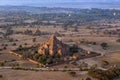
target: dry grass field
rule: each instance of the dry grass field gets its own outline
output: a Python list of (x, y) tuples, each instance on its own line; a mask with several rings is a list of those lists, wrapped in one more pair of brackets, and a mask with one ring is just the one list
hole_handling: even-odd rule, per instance
[[(89, 76), (87, 76), (86, 74), (85, 76), (86, 72), (80, 72), (82, 73), (76, 72), (77, 73), (75, 77), (71, 76), (68, 72), (42, 72), (28, 71), (15, 70), (3, 69), (1, 71), (0, 69), (0, 74), (4, 75), (3, 76), (3, 78), (0, 78), (0, 80), (27, 80), (25, 79), (30, 80), (79, 80), (84, 79)], [(97, 79), (93, 79), (91, 80), (95, 80)]]
[(112, 63), (118, 64), (120, 67), (120, 52), (115, 52), (117, 53), (113, 53), (105, 57), (104, 59)]
[[(59, 37), (64, 43), (69, 43), (70, 40), (72, 40), (72, 42), (76, 42), (81, 40), (92, 41), (93, 41), (97, 43), (97, 45), (81, 44), (79, 44), (80, 47), (85, 49), (88, 50), (95, 51), (100, 53), (104, 55), (109, 55), (109, 53), (112, 57), (112, 53), (120, 51), (120, 43), (116, 42), (116, 40), (120, 38), (116, 37), (110, 37), (106, 36), (102, 37), (98, 35), (99, 36), (89, 36), (91, 31), (93, 30), (89, 29), (85, 28), (87, 27), (80, 27), (78, 28), (78, 32), (73, 32), (74, 28), (70, 28), (66, 31), (61, 27), (60, 26), (56, 26), (56, 28), (52, 26), (40, 26), (39, 29), (40, 31), (52, 33), (59, 32), (61, 34), (65, 34), (65, 36)], [(46, 41), (47, 41), (50, 36), (51, 35), (46, 35), (36, 36), (21, 34), (12, 34), (14, 35), (10, 35), (9, 37), (14, 39), (17, 40), (15, 39), (19, 40), (14, 42), (9, 42), (6, 40), (2, 40), (1, 39), (0, 48), (3, 48), (2, 44), (7, 44), (8, 46), (7, 45), (7, 50), (0, 51), (0, 53), (3, 53), (0, 56), (0, 61), (5, 61), (16, 60), (16, 62), (20, 64), (24, 64), (24, 62), (23, 60), (19, 59), (18, 58), (14, 56), (9, 54), (9, 51), (12, 50), (16, 49), (17, 48), (21, 45), (24, 47), (28, 47), (34, 45), (42, 43)], [(17, 27), (13, 27), (12, 30), (17, 31), (21, 31), (23, 32), (28, 29), (33, 31), (34, 33), (35, 31), (38, 27), (39, 26), (32, 27), (34, 28), (27, 27), (29, 26), (23, 27), (19, 26)], [(102, 42), (106, 42), (108, 45), (109, 46), (107, 50), (103, 50), (100, 45)], [(35, 39), (36, 37), (36, 41), (34, 42), (32, 41), (34, 37)], [(5, 30), (0, 29), (1, 32), (5, 32)], [(16, 43), (16, 46), (13, 46), (13, 43)], [(81, 35), (87, 35), (85, 36), (79, 36)], [(95, 60), (89, 60), (92, 62)], [(27, 45), (23, 45), (26, 43), (27, 43)], [(26, 61), (25, 61), (26, 64), (28, 62)], [(58, 66), (60, 67), (61, 66), (62, 68), (62, 65)], [(65, 65), (64, 63), (63, 67)], [(29, 65), (29, 62), (28, 63)]]
[[(85, 62), (90, 66), (97, 64), (98, 68), (99, 66), (100, 68), (101, 64), (99, 64), (101, 60), (106, 60), (112, 64), (118, 64), (120, 67), (120, 43), (116, 42), (117, 39), (119, 39), (119, 37), (112, 37), (96, 35), (96, 34), (91, 35), (91, 29), (88, 29), (83, 27), (79, 27), (78, 32), (73, 32), (74, 28), (69, 28), (66, 32), (62, 27), (58, 26), (55, 28), (52, 26), (40, 26), (39, 29), (44, 32), (53, 33), (57, 32), (61, 34), (63, 34), (65, 35), (57, 38), (61, 39), (64, 43), (68, 43), (73, 42), (75, 43), (81, 40), (85, 40), (91, 42), (89, 41), (93, 41), (97, 43), (96, 45), (84, 44), (78, 44), (78, 46), (86, 50), (88, 50), (98, 52), (102, 54), (101, 56), (97, 57), (80, 60), (79, 59), (78, 63)], [(2, 44), (6, 44), (8, 45), (6, 50), (4, 50), (0, 51), (0, 62), (5, 62), (4, 66), (13, 66), (17, 64), (19, 64), (20, 67), (38, 67), (37, 65), (30, 62), (26, 60), (24, 60), (13, 55), (9, 54), (10, 49), (11, 50), (14, 50), (20, 46), (21, 45), (24, 47), (28, 47), (34, 45), (42, 43), (48, 40), (51, 35), (50, 34), (46, 35), (36, 36), (21, 34), (13, 34), (8, 37), (15, 39), (15, 40), (17, 39), (18, 41), (9, 42), (9, 41), (5, 39), (1, 40), (0, 45), (1, 50), (3, 48)], [(37, 80), (81, 80), (83, 77), (84, 79), (87, 77), (86, 72), (77, 72), (77, 76), (73, 77), (66, 72), (44, 72), (38, 71), (40, 72), (30, 71), (15, 70), (5, 69), (0, 69), (0, 74), (4, 75), (3, 76), (3, 78), (0, 78), (0, 80)], [(11, 30), (17, 31), (21, 31), (23, 32), (28, 29), (33, 31), (34, 33), (37, 28), (37, 25), (35, 28), (23, 27), (18, 26), (18, 27), (11, 28), (13, 29)], [(53, 68), (62, 68), (66, 66), (72, 68), (77, 67), (79, 67), (72, 64), (64, 63), (66, 64), (64, 64), (53, 66)], [(104, 42), (105, 42), (109, 45), (108, 46), (107, 50), (103, 50), (100, 45), (100, 44)], [(36, 38), (36, 41), (34, 42), (33, 43), (33, 38)], [(0, 29), (1, 32), (5, 32), (5, 30)], [(16, 46), (13, 46), (13, 43), (16, 43)], [(27, 45), (24, 44), (27, 43)], [(96, 79), (91, 79), (94, 80)], [(82, 35), (84, 36), (81, 36)]]

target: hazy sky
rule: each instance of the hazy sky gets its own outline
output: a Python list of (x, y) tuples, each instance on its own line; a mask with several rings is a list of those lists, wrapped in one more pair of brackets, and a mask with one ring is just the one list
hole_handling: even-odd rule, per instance
[(0, 0), (0, 5), (19, 5), (32, 4), (46, 3), (49, 2), (47, 3), (59, 2), (57, 3), (62, 2), (119, 2), (120, 4), (120, 0)]

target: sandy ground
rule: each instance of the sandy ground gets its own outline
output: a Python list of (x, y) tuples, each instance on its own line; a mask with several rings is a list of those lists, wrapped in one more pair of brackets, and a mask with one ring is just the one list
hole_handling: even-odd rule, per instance
[(73, 77), (68, 74), (68, 72), (42, 72), (28, 71), (15, 70), (11, 70), (7, 69), (6, 71), (6, 69), (2, 69), (1, 71), (0, 69), (0, 74), (4, 75), (3, 76), (3, 78), (0, 78), (0, 80), (79, 80), (83, 77), (87, 77), (83, 74), (85, 73), (78, 73), (76, 77)]
[(110, 62), (119, 64), (120, 66), (120, 52), (115, 52), (117, 53), (113, 53), (107, 56), (106, 55), (106, 60), (110, 61)]

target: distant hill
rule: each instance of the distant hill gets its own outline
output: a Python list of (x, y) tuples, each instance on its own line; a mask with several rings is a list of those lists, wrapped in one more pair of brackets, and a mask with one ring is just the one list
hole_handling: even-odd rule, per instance
[[(79, 8), (96, 8), (109, 9), (120, 9), (120, 3), (116, 3), (112, 2), (114, 3), (110, 2), (76, 2), (78, 3), (74, 2), (68, 2), (66, 3), (58, 3), (58, 5), (62, 7), (66, 7)], [(56, 6), (57, 6), (57, 5), (56, 4)]]
[(52, 8), (48, 7), (50, 8), (46, 7), (39, 7), (25, 6), (0, 6), (0, 11), (8, 11), (6, 12), (11, 11), (17, 11), (15, 12), (19, 11), (23, 11), (33, 13), (69, 13), (73, 11), (75, 9), (70, 8), (66, 8), (54, 7)]
[(0, 5), (10, 5), (14, 6), (12, 5), (16, 6), (14, 5), (19, 6), (28, 6), (43, 7), (60, 7), (75, 8), (99, 8), (112, 9), (110, 8), (115, 9), (120, 9), (120, 0), (0, 0)]
[[(24, 2), (20, 4), (17, 4), (21, 2), (19, 1), (20, 2), (16, 2), (16, 4), (11, 3), (11, 2), (7, 4), (9, 5), (24, 6), (21, 8), (26, 8), (26, 6), (42, 7), (55, 7), (70, 8), (85, 8), (83, 9), (88, 8), (95, 8), (110, 9), (120, 9), (120, 1), (118, 0), (73, 0), (75, 1), (71, 0), (46, 0), (40, 1), (36, 0), (35, 2), (31, 1), (32, 2), (28, 1), (24, 1), (26, 2), (22, 1)], [(31, 8), (33, 9), (33, 7), (31, 7), (27, 8), (29, 11), (30, 9), (28, 8)], [(3, 4), (1, 3), (0, 3), (1, 6)], [(14, 7), (11, 7), (8, 9), (12, 8)], [(17, 6), (16, 8), (18, 8)]]
[[(71, 3), (73, 4), (67, 3), (59, 3), (57, 4), (53, 5), (55, 6), (56, 5), (56, 7), (48, 7), (50, 6), (46, 7), (40, 7), (39, 5), (39, 8), (36, 4), (36, 6), (0, 6), (0, 11), (6, 11), (7, 12), (12, 11), (16, 12), (14, 11), (19, 12), (21, 12), (19, 11), (23, 12), (36, 13), (34, 14), (39, 13), (67, 13), (78, 12), (79, 11), (80, 13), (80, 10), (85, 8), (86, 9), (90, 9), (89, 5), (90, 6), (94, 6), (93, 5), (96, 7), (98, 7), (95, 9), (100, 8), (98, 9), (103, 8), (99, 6), (103, 6), (105, 10), (106, 9), (113, 9), (115, 8), (111, 8), (112, 7), (116, 7), (115, 10), (116, 9), (120, 10), (120, 5), (116, 5), (115, 3), (107, 3), (107, 5), (102, 3), (98, 3), (98, 6), (96, 2), (96, 6), (95, 6), (94, 2), (93, 4), (85, 3), (86, 4), (77, 3)], [(71, 6), (74, 8), (69, 7), (67, 6)], [(62, 7), (57, 7), (60, 6)], [(108, 6), (109, 8), (107, 8)], [(112, 4), (114, 5), (111, 5)]]

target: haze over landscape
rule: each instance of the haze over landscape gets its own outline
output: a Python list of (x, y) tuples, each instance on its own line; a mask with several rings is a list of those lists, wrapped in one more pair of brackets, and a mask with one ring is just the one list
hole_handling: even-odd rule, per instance
[(73, 0), (75, 1), (71, 0), (34, 0), (36, 1), (30, 0), (0, 0), (0, 5), (4, 6), (6, 5), (10, 5), (14, 6), (12, 5), (17, 6), (15, 5), (19, 6), (17, 5), (22, 6), (29, 6), (44, 7), (65, 7), (80, 8), (110, 8), (111, 9), (112, 7), (112, 9), (116, 8), (114, 9), (119, 9), (120, 7), (120, 1), (118, 0)]

